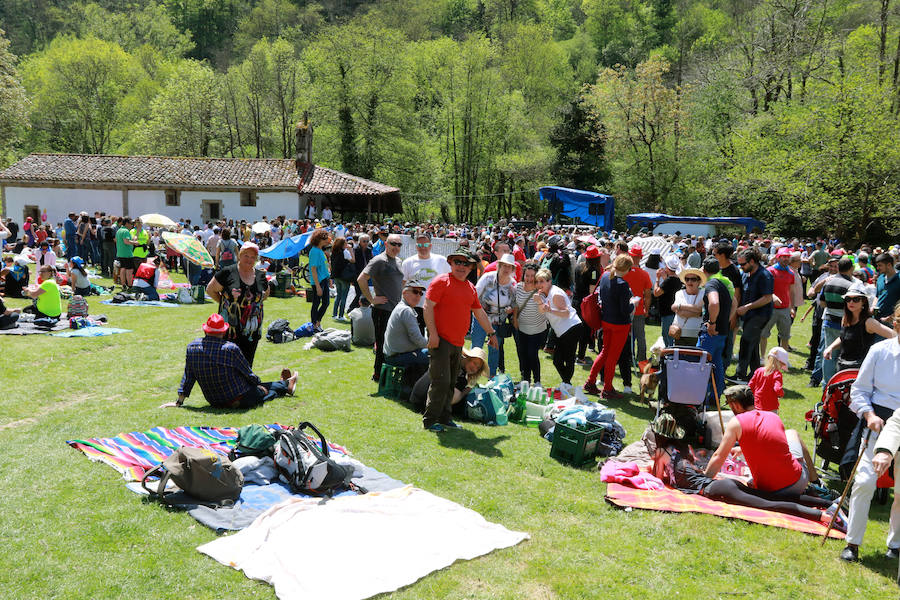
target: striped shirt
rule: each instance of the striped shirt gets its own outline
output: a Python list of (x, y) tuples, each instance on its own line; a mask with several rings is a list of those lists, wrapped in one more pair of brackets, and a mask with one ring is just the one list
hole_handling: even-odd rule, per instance
[(538, 305), (535, 299), (540, 294), (525, 291), (523, 282), (519, 282), (515, 288), (516, 293), (515, 302), (517, 307), (521, 307), (519, 312), (518, 319), (519, 329), (523, 334), (532, 335), (546, 331), (548, 324), (546, 316), (538, 311)]
[(842, 274), (838, 274), (828, 279), (822, 289), (821, 296), (825, 303), (824, 315), (826, 319), (833, 321), (839, 321), (843, 318), (844, 310), (843, 296), (848, 290), (853, 281), (852, 279)]

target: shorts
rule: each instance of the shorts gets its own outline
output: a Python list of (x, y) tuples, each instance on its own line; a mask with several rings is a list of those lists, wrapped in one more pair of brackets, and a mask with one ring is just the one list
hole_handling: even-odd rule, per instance
[(791, 335), (791, 327), (792, 323), (790, 315), (791, 308), (782, 308), (780, 309), (774, 309), (770, 318), (761, 330), (761, 338), (766, 338), (770, 337), (773, 327), (777, 326), (778, 336), (783, 339), (789, 339)]
[(772, 493), (776, 495), (788, 497), (795, 497), (804, 493), (809, 484), (809, 476), (808, 467), (805, 462), (802, 447), (800, 444), (799, 437), (788, 436), (787, 441), (790, 454), (795, 458), (801, 467), (802, 473), (796, 482)]
[(117, 257), (116, 259), (119, 263), (120, 269), (129, 270), (135, 270), (135, 263), (133, 257)]

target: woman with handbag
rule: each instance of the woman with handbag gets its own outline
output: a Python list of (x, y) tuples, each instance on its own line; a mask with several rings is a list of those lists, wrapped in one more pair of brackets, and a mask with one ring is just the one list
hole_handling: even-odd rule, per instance
[[(603, 308), (602, 322), (603, 338), (602, 350), (592, 365), (589, 377), (583, 387), (586, 393), (614, 399), (623, 397), (621, 393), (613, 389), (613, 379), (616, 365), (628, 339), (631, 326), (631, 316), (636, 305), (640, 302), (641, 298), (632, 295), (631, 288), (624, 278), (633, 266), (633, 259), (628, 254), (619, 254), (613, 261), (611, 271), (604, 274), (598, 285), (600, 301)], [(604, 385), (602, 392), (596, 385), (596, 381), (602, 369)]]
[[(496, 332), (498, 344), (497, 350), (489, 345), (488, 354), (488, 361), (490, 377), (494, 376), (498, 369), (505, 373), (504, 340), (512, 334), (510, 320), (514, 309), (515, 283), (514, 274), (517, 266), (512, 254), (505, 254), (498, 260), (497, 270), (485, 273), (477, 280), (476, 291), (482, 306), (486, 312)], [(481, 348), (486, 338), (486, 333), (477, 320), (473, 320), (471, 335), (472, 348)]]
[(535, 277), (540, 294), (539, 299), (540, 303), (539, 308), (540, 312), (546, 316), (550, 326), (557, 337), (555, 350), (553, 356), (553, 363), (561, 379), (560, 389), (574, 395), (571, 379), (574, 373), (577, 344), (581, 336), (583, 325), (565, 291), (552, 284), (552, 275), (549, 269), (542, 268), (537, 273)]
[(515, 339), (522, 380), (531, 382), (536, 386), (540, 385), (541, 375), (541, 369), (539, 351), (546, 341), (548, 322), (546, 315), (539, 311), (540, 299), (536, 297), (538, 290), (536, 279), (536, 274), (539, 269), (538, 264), (533, 261), (527, 261), (523, 268), (523, 281), (516, 284), (515, 289), (514, 310), (512, 320), (513, 326), (517, 332)]
[(675, 317), (669, 329), (669, 335), (674, 341), (674, 345), (696, 347), (702, 325), (702, 315), (704, 292), (702, 287), (706, 282), (706, 275), (701, 269), (685, 268), (678, 274), (685, 287), (676, 293), (672, 308)]
[(332, 312), (332, 319), (339, 322), (345, 322), (344, 315), (345, 306), (350, 287), (357, 277), (354, 254), (351, 244), (344, 237), (337, 237), (333, 243), (331, 257), (331, 266), (335, 279), (336, 295)]

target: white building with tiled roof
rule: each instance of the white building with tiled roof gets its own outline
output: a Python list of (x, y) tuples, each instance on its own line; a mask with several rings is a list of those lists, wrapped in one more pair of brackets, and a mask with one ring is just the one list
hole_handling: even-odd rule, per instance
[(297, 160), (279, 159), (191, 158), (64, 154), (31, 154), (0, 172), (0, 193), (3, 203), (3, 215), (23, 222), (28, 215), (36, 219), (46, 210), (48, 223), (61, 223), (70, 212), (97, 211), (116, 216), (137, 216), (148, 213), (161, 213), (177, 221), (187, 219), (196, 224), (222, 218), (251, 221), (283, 215), (289, 218), (302, 218), (309, 202), (314, 201), (319, 209), (328, 204), (336, 212), (393, 214), (400, 211), (400, 194), (397, 188)]

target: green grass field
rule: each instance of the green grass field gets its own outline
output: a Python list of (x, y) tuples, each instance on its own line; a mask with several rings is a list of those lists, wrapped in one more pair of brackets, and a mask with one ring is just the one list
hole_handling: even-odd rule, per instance
[[(200, 325), (212, 311), (211, 304), (173, 309), (103, 306), (92, 296), (91, 314), (108, 314), (112, 326), (133, 329), (132, 333), (100, 338), (0, 337), (0, 450), (0, 596), (10, 598), (275, 598), (273, 589), (196, 552), (195, 547), (217, 536), (189, 516), (143, 500), (126, 489), (122, 478), (110, 467), (92, 462), (65, 444), (68, 439), (111, 436), (122, 432), (183, 425), (238, 426), (251, 423), (314, 421), (330, 439), (346, 446), (358, 459), (392, 476), (478, 511), (488, 519), (531, 534), (531, 540), (472, 561), (459, 562), (392, 595), (398, 598), (806, 598), (896, 598), (896, 562), (882, 558), (888, 518), (885, 506), (874, 505), (860, 565), (843, 564), (837, 557), (843, 543), (831, 540), (821, 549), (820, 539), (800, 533), (709, 516), (619, 510), (606, 503), (598, 472), (565, 467), (549, 457), (549, 444), (534, 430), (517, 425), (490, 427), (466, 423), (464, 431), (435, 435), (422, 431), (420, 416), (401, 403), (373, 396), (371, 350), (335, 354), (303, 350), (303, 342), (279, 345), (261, 342), (255, 368), (263, 379), (276, 379), (283, 365), (299, 369), (301, 377), (295, 396), (278, 399), (252, 411), (230, 413), (209, 409), (197, 387), (183, 409), (159, 409), (161, 403), (174, 400), (182, 372), (184, 345), (201, 334)], [(795, 367), (786, 378), (787, 394), (780, 411), (788, 427), (798, 428), (811, 446), (811, 432), (804, 432), (803, 414), (818, 400), (818, 391), (806, 388), (807, 374)], [(627, 443), (638, 438), (653, 412), (633, 399), (611, 402), (628, 432)], [(283, 316), (296, 327), (308, 320), (309, 304), (298, 298), (266, 301), (266, 323)], [(796, 326), (792, 346), (806, 350), (809, 322)], [(546, 356), (543, 367), (545, 386), (560, 381)], [(507, 341), (507, 366), (517, 374), (513, 341)], [(297, 552), (316, 552), (315, 540), (298, 540)], [(582, 384), (587, 372), (579, 370), (574, 383)], [(791, 358), (796, 367), (804, 360), (796, 351)], [(648, 338), (655, 339), (659, 328), (649, 327)]]

